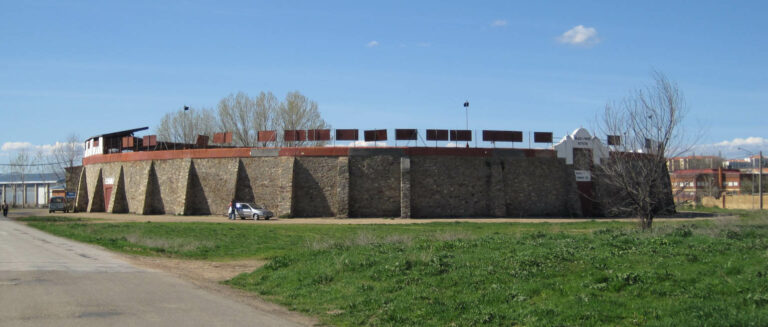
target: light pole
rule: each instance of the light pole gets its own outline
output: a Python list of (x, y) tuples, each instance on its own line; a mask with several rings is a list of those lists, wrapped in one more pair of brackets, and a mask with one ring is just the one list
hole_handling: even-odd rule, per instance
[[(464, 102), (463, 106), (465, 109), (465, 128), (468, 132), (468, 110), (469, 104), (468, 100)], [(468, 140), (466, 146), (468, 149), (469, 145)]]

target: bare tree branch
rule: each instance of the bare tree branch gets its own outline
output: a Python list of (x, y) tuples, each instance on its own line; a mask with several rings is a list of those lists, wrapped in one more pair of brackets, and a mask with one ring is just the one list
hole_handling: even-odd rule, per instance
[(634, 92), (628, 97), (617, 103), (609, 103), (606, 107), (603, 115), (598, 124), (599, 131), (607, 135), (616, 135), (621, 137), (621, 144), (614, 146), (610, 158), (598, 166), (598, 179), (612, 194), (613, 203), (608, 207), (616, 214), (634, 214), (640, 218), (642, 227), (646, 229), (651, 227), (654, 216), (661, 212), (674, 210), (674, 204), (671, 200), (671, 185), (665, 157), (678, 155), (689, 150), (693, 143), (688, 143), (680, 125), (688, 111), (683, 97), (676, 84), (669, 81), (662, 73), (654, 72), (654, 85)]

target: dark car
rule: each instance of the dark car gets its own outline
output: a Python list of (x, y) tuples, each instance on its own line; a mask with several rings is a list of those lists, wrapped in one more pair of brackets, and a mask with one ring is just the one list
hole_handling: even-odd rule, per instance
[(67, 204), (66, 198), (64, 197), (59, 196), (55, 196), (50, 198), (49, 205), (49, 213), (52, 213), (56, 211), (61, 211), (65, 213), (69, 211)]

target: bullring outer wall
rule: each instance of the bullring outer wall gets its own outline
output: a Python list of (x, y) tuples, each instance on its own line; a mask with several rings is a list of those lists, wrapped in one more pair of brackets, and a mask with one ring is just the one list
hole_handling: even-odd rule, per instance
[[(98, 212), (105, 211), (120, 213), (190, 215), (225, 215), (229, 201), (233, 199), (264, 204), (278, 216), (305, 217), (466, 217), (546, 216), (575, 217), (582, 214), (572, 165), (567, 165), (550, 150), (459, 148), (235, 148), (132, 152), (90, 156), (84, 159), (75, 203), (80, 211)], [(111, 194), (104, 192), (111, 181)]]

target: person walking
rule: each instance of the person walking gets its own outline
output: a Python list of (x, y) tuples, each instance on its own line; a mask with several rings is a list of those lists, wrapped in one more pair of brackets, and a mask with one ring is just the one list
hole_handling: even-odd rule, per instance
[(8, 209), (9, 208), (6, 202), (4, 201), (1, 207), (2, 207), (2, 212), (4, 217), (7, 217)]
[(235, 219), (234, 206), (233, 208), (234, 202), (234, 198), (231, 202), (230, 200), (228, 211), (228, 219), (233, 220)]

